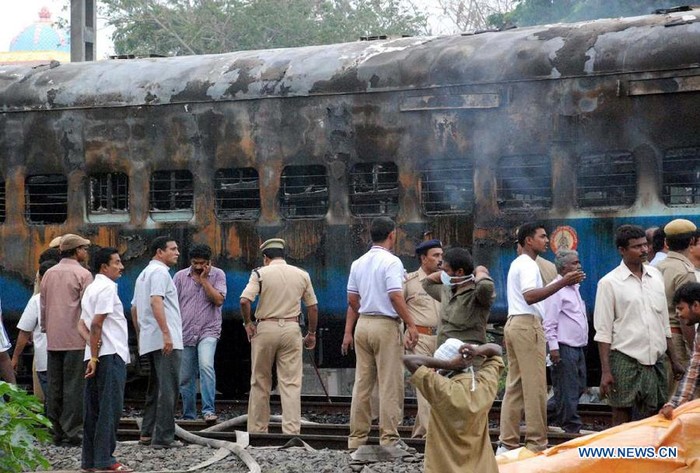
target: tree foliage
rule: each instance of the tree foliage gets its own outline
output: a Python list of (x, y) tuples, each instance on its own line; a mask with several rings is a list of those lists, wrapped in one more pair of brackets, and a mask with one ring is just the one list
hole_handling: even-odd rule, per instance
[(438, 3), (443, 13), (455, 26), (457, 31), (471, 31), (484, 29), (490, 27), (489, 19), (495, 15), (502, 15), (512, 10), (516, 0), (437, 0)]
[(117, 54), (144, 54), (177, 55), (216, 53), (240, 50), (314, 45), (357, 40), (360, 36), (416, 34), (426, 31), (426, 17), (398, 0), (102, 0), (102, 13), (116, 30), (112, 36)]
[(0, 471), (7, 472), (33, 471), (38, 467), (47, 468), (51, 466), (38, 449), (37, 442), (43, 442), (48, 441), (49, 437), (48, 429), (51, 425), (49, 420), (42, 414), (43, 407), (36, 397), (30, 395), (13, 385), (0, 381)]
[(515, 8), (507, 13), (501, 13), (490, 16), (488, 20), (491, 25), (502, 26), (506, 24), (521, 26), (562, 22), (572, 22), (596, 19), (643, 15), (652, 13), (656, 9), (670, 8), (678, 4), (678, 0), (516, 0)]

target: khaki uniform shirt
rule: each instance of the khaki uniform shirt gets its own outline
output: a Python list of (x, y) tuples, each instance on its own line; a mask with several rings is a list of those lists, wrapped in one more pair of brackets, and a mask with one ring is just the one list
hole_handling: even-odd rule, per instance
[(431, 412), (425, 451), (425, 473), (461, 472), (466, 473), (498, 473), (498, 468), (489, 437), (488, 414), (497, 393), (499, 376), (505, 366), (501, 357), (486, 358), (476, 375), (476, 389), (472, 392), (472, 375), (468, 373), (461, 373), (449, 378), (440, 375), (425, 366), (421, 366), (411, 377), (411, 381), (431, 405)]
[(423, 289), (422, 282), (428, 275), (420, 268), (416, 271), (408, 274), (403, 286), (404, 296), (407, 306), (415, 324), (421, 326), (436, 328), (438, 325), (439, 319), (440, 303), (432, 297)]
[[(306, 307), (318, 304), (308, 273), (301, 269), (288, 264), (282, 259), (273, 259), (269, 265), (257, 269), (260, 275), (259, 280), (255, 271), (252, 272), (248, 283), (240, 297), (253, 301), (260, 295), (260, 299), (255, 314), (257, 320), (272, 318), (289, 318), (299, 316), (301, 312), (300, 300), (303, 300)], [(260, 294), (260, 280), (262, 283), (262, 294)]]
[(441, 301), (440, 316), (441, 320), (437, 342), (438, 347), (449, 338), (456, 338), (466, 343), (474, 343), (481, 344), (486, 343), (486, 328), (490, 313), (490, 308), (495, 298), (495, 287), (493, 281), (489, 278), (482, 278), (474, 285), (465, 289), (461, 287), (455, 294), (450, 287), (425, 279), (422, 284), (427, 293), (436, 300)]
[(680, 328), (680, 321), (676, 312), (675, 306), (673, 303), (673, 297), (677, 289), (684, 284), (688, 282), (696, 282), (694, 267), (688, 258), (682, 254), (674, 251), (669, 251), (666, 258), (657, 264), (656, 268), (661, 272), (663, 276), (670, 326)]
[(539, 268), (541, 276), (543, 283), (543, 287), (549, 285), (558, 275), (555, 264), (548, 260), (538, 255), (535, 261)]

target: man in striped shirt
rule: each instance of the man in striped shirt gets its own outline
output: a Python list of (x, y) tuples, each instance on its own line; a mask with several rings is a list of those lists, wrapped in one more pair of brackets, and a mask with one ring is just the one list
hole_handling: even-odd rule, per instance
[(180, 370), (180, 392), (183, 404), (183, 419), (196, 419), (196, 379), (199, 372), (202, 400), (202, 415), (206, 421), (213, 422), (217, 419), (215, 408), (216, 376), (214, 366), (214, 358), (217, 344), (221, 334), (222, 316), (222, 307), (227, 292), (225, 272), (211, 265), (212, 249), (204, 244), (195, 244), (189, 249), (190, 267), (177, 272), (173, 281), (177, 291), (182, 319), (183, 339), (184, 348)]
[[(688, 368), (672, 399), (663, 406), (659, 413), (671, 420), (674, 409), (684, 403), (693, 399), (700, 383), (700, 341), (696, 332), (693, 354)], [(673, 299), (678, 315), (682, 322), (688, 326), (692, 326), (700, 322), (700, 283), (694, 282), (688, 282), (680, 287), (676, 292)]]

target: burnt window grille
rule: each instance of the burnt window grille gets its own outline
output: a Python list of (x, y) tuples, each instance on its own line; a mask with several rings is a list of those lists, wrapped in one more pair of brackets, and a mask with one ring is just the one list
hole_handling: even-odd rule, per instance
[(279, 195), (280, 210), (284, 217), (290, 218), (324, 217), (328, 208), (328, 179), (325, 167), (321, 165), (315, 165), (303, 166), (296, 165), (285, 167), (282, 172)]
[(193, 177), (190, 171), (186, 170), (171, 170), (169, 171), (154, 171), (151, 176), (150, 199), (151, 211), (156, 213), (163, 212), (170, 212), (182, 210), (193, 210)]
[(103, 173), (99, 174), (94, 174), (89, 176), (89, 190), (88, 194), (89, 202), (89, 212), (92, 214), (103, 214), (124, 213), (128, 213), (129, 183), (128, 176), (123, 173)]
[(700, 204), (700, 148), (685, 148), (683, 149), (670, 150), (666, 152), (663, 162), (662, 183), (662, 194), (664, 202), (670, 206), (683, 206)]
[(499, 161), (497, 177), (497, 195), (499, 208), (510, 209), (550, 208), (552, 201), (551, 178), (551, 161), (549, 157), (540, 155), (524, 155), (522, 156), (510, 156), (502, 157)]
[(222, 219), (256, 219), (260, 213), (259, 175), (257, 170), (253, 168), (234, 168), (232, 169), (221, 169), (216, 172), (215, 177), (216, 215)]
[(422, 172), (421, 191), (421, 198), (423, 210), (426, 215), (467, 214), (471, 214), (474, 202), (473, 181), (473, 164), (464, 160), (442, 160), (429, 162)]
[(25, 215), (27, 221), (31, 223), (42, 224), (47, 224), (62, 223), (66, 221), (67, 217), (68, 185), (66, 176), (59, 174), (47, 174), (43, 175), (38, 175), (28, 176), (25, 181), (26, 202)]
[(398, 211), (398, 169), (395, 163), (357, 163), (350, 171), (350, 209), (353, 214), (366, 216), (377, 215), (396, 215)]
[(2, 181), (0, 187), (0, 222), (4, 222), (6, 215), (6, 186), (4, 177), (2, 177)]
[(579, 208), (606, 207), (630, 207), (636, 199), (636, 172), (633, 154), (626, 152), (607, 152), (599, 154), (584, 155), (579, 158), (577, 174), (577, 192)]

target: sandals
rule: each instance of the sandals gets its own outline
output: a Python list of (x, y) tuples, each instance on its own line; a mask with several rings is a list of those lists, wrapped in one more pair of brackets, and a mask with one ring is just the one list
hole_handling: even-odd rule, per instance
[(134, 472), (133, 469), (119, 462), (117, 462), (106, 468), (95, 468), (93, 471), (96, 473), (102, 473), (121, 472), (125, 473), (130, 472)]
[(215, 414), (207, 414), (205, 415), (204, 416), (204, 421), (208, 423), (213, 423), (217, 421), (218, 420), (218, 416)]
[(152, 438), (150, 437), (143, 437), (143, 436), (139, 438), (139, 442), (138, 440), (139, 445), (149, 446), (151, 444)]

